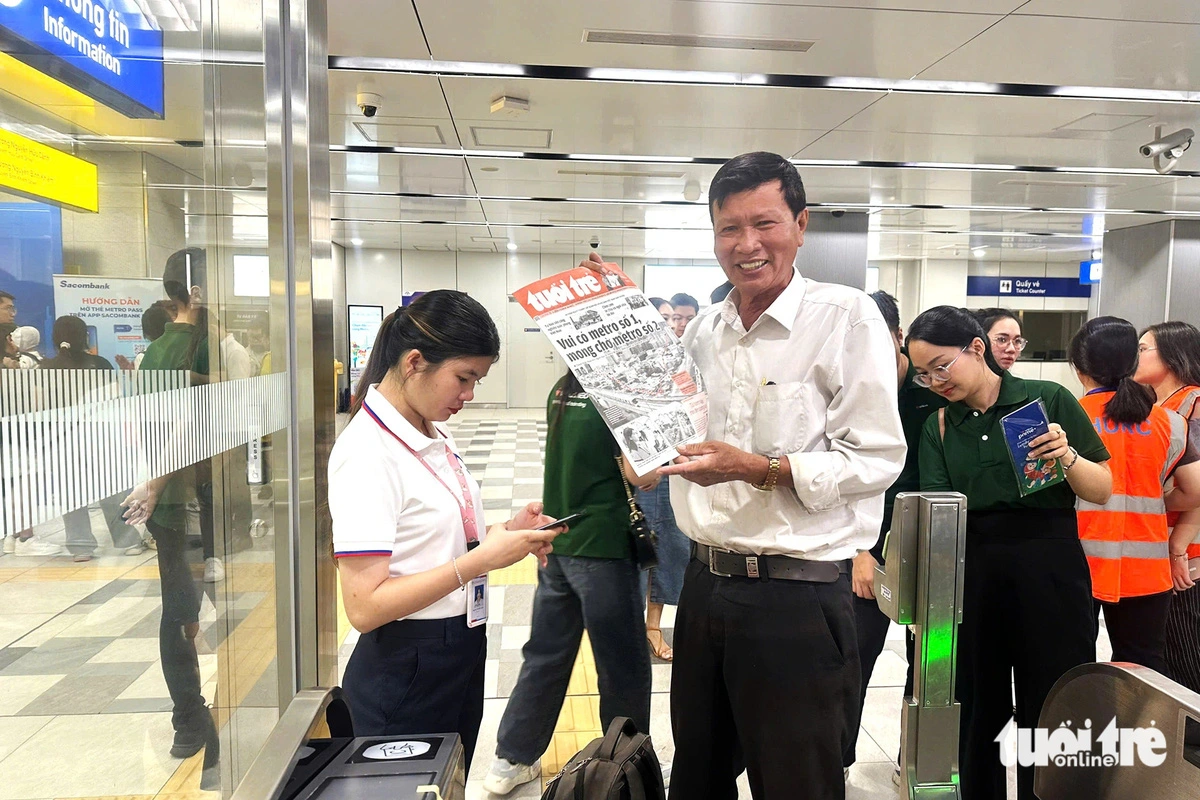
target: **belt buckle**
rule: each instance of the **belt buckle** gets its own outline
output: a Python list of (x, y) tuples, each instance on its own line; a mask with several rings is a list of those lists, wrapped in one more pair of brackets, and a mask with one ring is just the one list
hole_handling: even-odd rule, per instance
[(708, 567), (711, 574), (721, 577), (732, 577), (731, 573), (724, 573), (717, 570), (715, 563), (715, 555), (718, 551), (717, 549), (710, 546), (708, 556)]
[(746, 563), (747, 577), (756, 579), (760, 577), (759, 565), (757, 556), (746, 556)]

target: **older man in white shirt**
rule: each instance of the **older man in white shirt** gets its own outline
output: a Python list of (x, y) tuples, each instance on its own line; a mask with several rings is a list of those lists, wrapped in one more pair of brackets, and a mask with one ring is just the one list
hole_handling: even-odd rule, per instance
[(872, 546), (882, 515), (883, 494), (902, 469), (906, 448), (896, 404), (894, 351), (886, 325), (872, 299), (856, 289), (804, 280), (793, 266), (809, 220), (803, 184), (793, 165), (776, 154), (750, 153), (727, 162), (714, 177), (709, 195), (716, 256), (734, 288), (724, 302), (707, 308), (687, 329), (683, 341), (702, 372), (709, 395), (709, 441), (680, 449), (685, 458), (661, 471), (671, 478), (672, 504), (680, 527), (694, 542), (677, 616), (671, 696), (675, 754), (670, 797), (691, 800), (737, 800), (736, 777), (746, 768), (755, 800), (845, 797), (841, 752), (848, 738), (856, 734), (860, 675), (851, 587), (851, 558)]

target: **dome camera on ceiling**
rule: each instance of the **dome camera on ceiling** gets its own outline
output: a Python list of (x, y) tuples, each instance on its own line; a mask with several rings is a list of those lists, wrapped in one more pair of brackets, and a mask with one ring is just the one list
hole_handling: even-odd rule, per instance
[(367, 118), (372, 118), (376, 116), (382, 104), (383, 99), (381, 95), (376, 92), (370, 90), (374, 88), (366, 84), (360, 84), (357, 90), (356, 97), (356, 102), (357, 106), (363, 115)]

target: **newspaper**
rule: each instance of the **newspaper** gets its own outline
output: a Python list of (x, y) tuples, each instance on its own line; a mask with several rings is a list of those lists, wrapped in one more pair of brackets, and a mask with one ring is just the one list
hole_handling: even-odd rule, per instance
[(678, 456), (677, 446), (705, 440), (707, 432), (707, 401), (700, 373), (680, 341), (632, 280), (611, 263), (602, 265), (603, 275), (583, 266), (524, 286), (513, 295), (546, 334), (592, 400), (637, 474), (642, 476)]

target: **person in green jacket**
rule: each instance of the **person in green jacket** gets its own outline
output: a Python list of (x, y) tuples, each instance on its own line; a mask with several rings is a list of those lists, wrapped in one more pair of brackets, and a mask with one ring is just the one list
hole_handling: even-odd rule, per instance
[(651, 681), (649, 653), (644, 637), (643, 596), (640, 573), (632, 554), (629, 513), (616, 444), (605, 423), (573, 373), (569, 373), (551, 390), (547, 407), (548, 426), (543, 491), (544, 513), (557, 519), (577, 513), (586, 515), (556, 539), (546, 567), (539, 569), (529, 639), (523, 649), (523, 666), (499, 727), (497, 757), (484, 782), (485, 790), (501, 796), (540, 776), (540, 758), (553, 736), (584, 631), (588, 632), (598, 673), (601, 725), (606, 730), (614, 717), (630, 717), (641, 731), (649, 732)]

